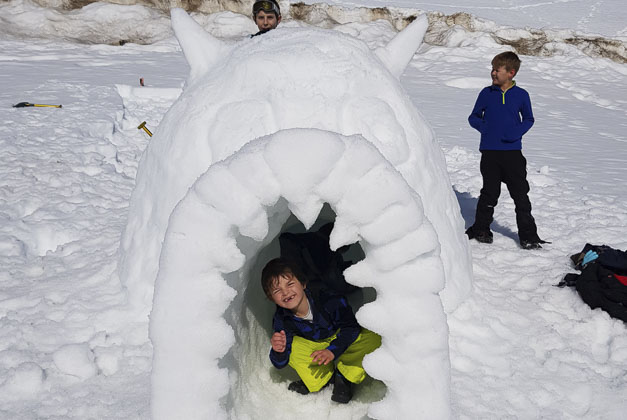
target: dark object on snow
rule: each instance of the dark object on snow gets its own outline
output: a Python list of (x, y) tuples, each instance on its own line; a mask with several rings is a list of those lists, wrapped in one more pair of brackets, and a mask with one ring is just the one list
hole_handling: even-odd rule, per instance
[(520, 244), (522, 249), (529, 250), (542, 249), (541, 243), (542, 244), (550, 244), (551, 242), (543, 240), (538, 238), (537, 240), (526, 240), (522, 239), (520, 240)]
[(21, 102), (14, 105), (12, 106), (16, 108), (29, 107), (47, 107), (62, 108), (62, 105), (58, 105), (40, 104), (35, 104), (27, 102)]
[(489, 244), (493, 243), (493, 234), (490, 230), (482, 231), (477, 231), (475, 227), (471, 225), (465, 232), (469, 239), (470, 240), (474, 239), (481, 243)]
[(336, 369), (334, 377), (334, 386), (332, 394), (331, 400), (338, 403), (345, 404), (351, 400), (353, 395), (352, 390), (352, 383), (349, 381)]
[(586, 244), (581, 252), (575, 254), (570, 257), (571, 261), (575, 264), (576, 269), (581, 270), (584, 257), (587, 252), (592, 250), (598, 254), (596, 262), (614, 271), (619, 274), (627, 275), (627, 251), (622, 251), (614, 249), (606, 245), (596, 245)]
[(299, 393), (299, 394), (306, 395), (310, 393), (309, 389), (306, 386), (302, 380), (297, 380), (299, 381), (294, 381), (289, 384), (288, 389), (288, 390)]
[(331, 251), (329, 244), (329, 237), (334, 223), (327, 223), (317, 231), (297, 234), (285, 232), (279, 236), (280, 249), (281, 257), (291, 260), (299, 266), (311, 286), (315, 287), (323, 285), (325, 289), (334, 291), (340, 294), (348, 294), (358, 288), (347, 283), (344, 276), (343, 271), (354, 263), (351, 261), (345, 262), (341, 254), (349, 248), (344, 246), (337, 251)]
[[(611, 316), (627, 323), (627, 252), (614, 249), (606, 245), (601, 246), (586, 244), (582, 251), (569, 257), (577, 269), (581, 270), (581, 274), (569, 273), (564, 278), (557, 286), (562, 287), (566, 286), (575, 287), (584, 302), (588, 304), (592, 309), (601, 308)], [(586, 264), (583, 264), (584, 257), (590, 250), (597, 253), (599, 257)]]
[[(288, 390), (304, 395), (308, 395), (310, 392), (309, 390), (302, 380), (297, 380), (299, 381), (294, 381), (289, 384), (288, 386)], [(325, 388), (330, 384), (331, 380), (329, 380), (321, 389), (321, 390)]]

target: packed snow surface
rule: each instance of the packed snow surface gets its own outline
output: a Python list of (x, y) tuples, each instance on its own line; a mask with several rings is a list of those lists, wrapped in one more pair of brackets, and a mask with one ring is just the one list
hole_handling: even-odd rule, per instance
[[(175, 39), (169, 38), (155, 45), (82, 45), (54, 40), (35, 40), (3, 35), (0, 41), (1, 93), (0, 180), (0, 417), (15, 419), (149, 418), (151, 351), (147, 320), (135, 319), (117, 275), (120, 241), (125, 225), (139, 159), (150, 138), (136, 127), (143, 121), (155, 133), (166, 111), (177, 98), (189, 69)], [(495, 213), (495, 243), (488, 245), (473, 243), (474, 293), (448, 317), (451, 372), (452, 415), (456, 418), (588, 418), (621, 419), (627, 406), (627, 338), (624, 324), (586, 306), (572, 290), (552, 287), (572, 268), (567, 257), (590, 242), (627, 250), (627, 205), (625, 183), (627, 176), (627, 103), (619, 87), (627, 84), (626, 66), (603, 58), (593, 58), (560, 44), (565, 54), (551, 57), (524, 56), (517, 82), (530, 92), (537, 123), (522, 140), (528, 166), (532, 202), (541, 237), (554, 242), (541, 250), (526, 252), (517, 247), (513, 204), (505, 190)], [(471, 223), (480, 186), (478, 136), (465, 122), (480, 88), (489, 83), (489, 60), (504, 48), (486, 37), (476, 36), (438, 47), (423, 45), (401, 78), (401, 84), (429, 122), (445, 152), (449, 174), (467, 225)], [(375, 379), (359, 388), (352, 403), (342, 407), (329, 402), (330, 390), (308, 397), (286, 393), (286, 378), (273, 371), (267, 359), (267, 341), (261, 339), (249, 346), (260, 349), (250, 365), (266, 367), (258, 382), (268, 393), (255, 394), (240, 380), (241, 392), (254, 397), (236, 407), (238, 413), (258, 413), (261, 418), (296, 416), (312, 418), (363, 418), (371, 403), (382, 398), (387, 388)], [(357, 36), (375, 49), (395, 35), (389, 23), (345, 24), (336, 29)], [(595, 2), (609, 23), (624, 14), (624, 7)], [(232, 30), (245, 20), (232, 14), (217, 14), (214, 19)], [(21, 10), (6, 2), (0, 11), (3, 20), (17, 21)], [(10, 108), (21, 102), (62, 104), (64, 108)], [(110, 8), (112, 32), (123, 18), (124, 6)], [(579, 12), (565, 4), (558, 17), (572, 22)], [(30, 11), (44, 22), (49, 11), (35, 8)], [(547, 1), (546, 16), (558, 20), (550, 6), (558, 3)], [(235, 41), (251, 27), (224, 36)]]

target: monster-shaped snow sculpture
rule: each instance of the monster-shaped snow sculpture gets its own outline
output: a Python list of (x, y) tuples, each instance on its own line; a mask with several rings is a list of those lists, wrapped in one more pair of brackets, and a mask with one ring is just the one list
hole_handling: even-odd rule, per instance
[[(262, 249), (276, 237), (291, 213), (309, 228), (327, 202), (337, 215), (329, 243), (333, 249), (359, 241), (366, 258), (346, 271), (347, 282), (363, 287), (374, 287), (378, 298), (356, 312), (360, 324), (383, 335), (383, 345), (363, 361), (367, 372), (387, 385), (386, 398), (369, 406), (368, 415), (377, 418), (449, 418), (450, 374), (445, 310), (452, 311), (471, 290), (471, 261), (459, 208), (450, 184), (443, 156), (427, 123), (404, 92), (398, 79), (419, 46), (427, 28), (426, 16), (419, 17), (385, 47), (373, 52), (361, 41), (333, 30), (280, 28), (258, 37), (229, 45), (210, 36), (181, 9), (173, 9), (171, 22), (191, 69), (184, 90), (163, 119), (140, 162), (121, 254), (120, 276), (139, 315), (145, 316), (151, 308), (150, 333), (154, 348), (151, 407), (154, 419), (238, 418), (238, 401), (251, 395), (247, 383), (268, 375), (268, 334), (247, 308), (245, 290), (259, 279), (250, 275)], [(260, 417), (273, 417), (271, 413), (255, 413)]]

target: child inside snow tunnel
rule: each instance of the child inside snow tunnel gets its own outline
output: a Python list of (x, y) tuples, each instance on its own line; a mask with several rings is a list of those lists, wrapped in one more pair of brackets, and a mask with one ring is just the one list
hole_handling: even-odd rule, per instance
[(290, 382), (289, 389), (304, 395), (318, 391), (333, 382), (332, 402), (347, 403), (352, 399), (352, 384), (360, 384), (367, 376), (362, 364), (363, 358), (381, 345), (381, 337), (359, 325), (346, 298), (322, 286), (313, 291), (307, 288), (308, 280), (298, 264), (285, 258), (275, 258), (267, 263), (262, 272), (261, 279), (262, 287), (267, 297), (277, 305), (273, 320), (273, 333), (271, 343), (270, 359), (275, 367), (280, 369), (289, 365), (296, 371), (301, 380)]

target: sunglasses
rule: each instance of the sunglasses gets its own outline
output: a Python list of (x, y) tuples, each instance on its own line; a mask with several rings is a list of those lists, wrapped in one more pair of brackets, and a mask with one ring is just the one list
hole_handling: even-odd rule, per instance
[(259, 1), (253, 4), (253, 14), (257, 15), (256, 14), (260, 11), (271, 12), (277, 13), (275, 14), (280, 15), (280, 11), (278, 7), (274, 2), (270, 1)]

